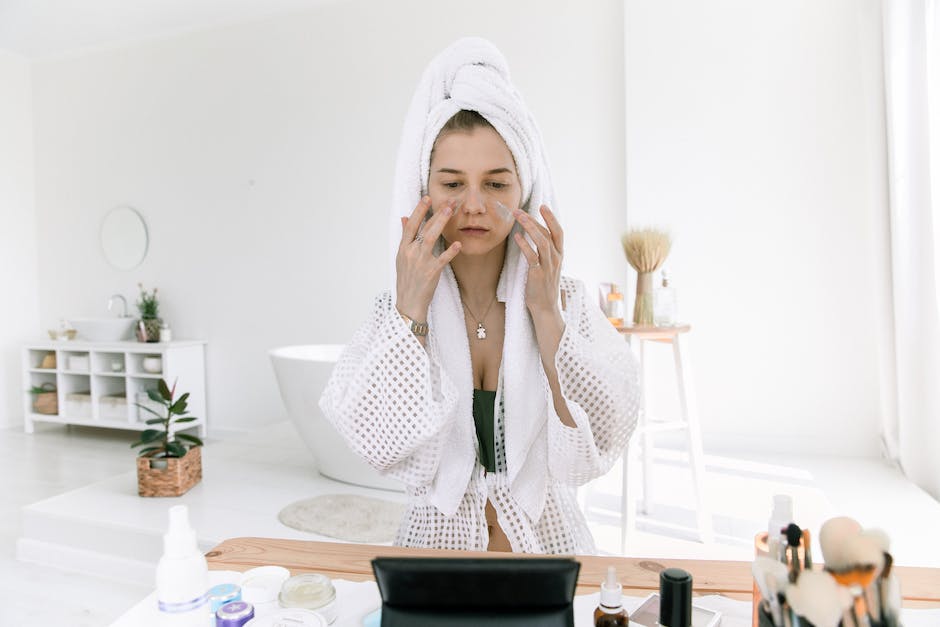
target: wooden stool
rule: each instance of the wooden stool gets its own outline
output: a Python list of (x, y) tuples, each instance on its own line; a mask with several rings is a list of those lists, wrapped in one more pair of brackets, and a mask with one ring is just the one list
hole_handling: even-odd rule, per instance
[[(617, 328), (627, 339), (638, 354), (641, 395), (639, 418), (635, 433), (641, 437), (643, 491), (638, 510), (645, 514), (649, 513), (651, 501), (651, 475), (653, 444), (653, 434), (671, 431), (685, 431), (696, 500), (697, 522), (700, 538), (703, 543), (712, 542), (713, 536), (711, 516), (705, 504), (703, 484), (704, 476), (704, 465), (701, 433), (696, 406), (687, 346), (684, 355), (681, 346), (684, 342), (682, 336), (690, 331), (690, 325), (682, 325), (674, 327), (628, 326)], [(647, 376), (644, 355), (644, 344), (649, 341), (672, 344), (681, 417), (677, 420), (653, 421), (647, 414)], [(621, 503), (621, 552), (626, 552), (628, 529), (636, 523), (629, 516), (628, 479), (628, 458), (630, 446), (624, 452)]]

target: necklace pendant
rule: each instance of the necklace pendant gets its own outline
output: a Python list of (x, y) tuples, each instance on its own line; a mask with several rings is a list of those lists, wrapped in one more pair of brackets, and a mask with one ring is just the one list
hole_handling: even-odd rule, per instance
[(480, 322), (476, 331), (477, 337), (477, 338), (481, 340), (486, 339), (486, 330), (482, 323), (483, 322)]

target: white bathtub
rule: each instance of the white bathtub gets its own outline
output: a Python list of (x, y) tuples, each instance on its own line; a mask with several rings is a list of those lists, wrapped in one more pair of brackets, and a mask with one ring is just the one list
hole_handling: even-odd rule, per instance
[(353, 452), (325, 417), (317, 404), (342, 349), (343, 345), (299, 345), (273, 349), (269, 352), (284, 404), (301, 437), (314, 456), (319, 472), (329, 478), (344, 482), (364, 486), (391, 490), (404, 491), (402, 482), (381, 475)]

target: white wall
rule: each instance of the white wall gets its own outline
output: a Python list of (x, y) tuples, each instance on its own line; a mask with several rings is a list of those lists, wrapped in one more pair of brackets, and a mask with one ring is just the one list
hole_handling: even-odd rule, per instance
[[(882, 387), (882, 371), (892, 347), (884, 338), (891, 322), (880, 23), (880, 3), (874, 0), (793, 1), (724, 0), (712, 2), (627, 0), (625, 14), (628, 219), (631, 225), (661, 225), (672, 230), (676, 243), (667, 264), (678, 286), (682, 317), (693, 325), (692, 342), (700, 413), (703, 417), (707, 449), (744, 445), (759, 449), (822, 451), (846, 455), (877, 454), (881, 410), (891, 389)], [(666, 412), (665, 389), (658, 389), (653, 403)], [(661, 354), (657, 367), (667, 367)]]
[[(594, 1), (585, 9), (568, 2), (476, 2), (472, 8), (454, 1), (411, 0), (406, 2), (345, 2), (305, 12), (139, 44), (36, 62), (34, 76), (40, 264), (40, 318), (45, 326), (64, 316), (104, 315), (107, 296), (118, 291), (133, 299), (137, 282), (159, 287), (164, 314), (178, 338), (200, 337), (209, 340), (208, 374), (211, 420), (218, 427), (239, 428), (259, 425), (284, 416), (266, 350), (284, 344), (345, 341), (367, 314), (374, 294), (385, 287), (387, 205), (401, 123), (420, 73), (432, 56), (460, 35), (481, 35), (494, 41), (508, 58), (517, 84), (539, 120), (552, 162), (567, 235), (568, 272), (595, 281), (626, 273), (616, 235), (625, 227), (622, 5), (616, 0)], [(98, 248), (97, 228), (106, 211), (119, 204), (129, 204), (144, 214), (151, 236), (150, 252), (141, 268), (125, 273), (108, 268)]]
[(23, 384), (20, 372), (20, 344), (39, 334), (38, 313), (36, 230), (33, 191), (33, 153), (30, 66), (26, 59), (0, 50), (0, 427), (22, 423)]

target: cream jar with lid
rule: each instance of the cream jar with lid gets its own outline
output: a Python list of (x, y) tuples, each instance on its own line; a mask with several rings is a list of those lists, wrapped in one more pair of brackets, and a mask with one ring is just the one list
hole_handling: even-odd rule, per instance
[(243, 625), (245, 627), (327, 627), (328, 623), (321, 615), (314, 611), (305, 609), (295, 608), (289, 609), (279, 609), (270, 614), (260, 617), (253, 618)]
[(290, 570), (279, 566), (261, 566), (243, 572), (240, 581), (242, 600), (254, 606), (256, 617), (261, 617), (278, 609), (277, 597), (284, 583), (290, 579)]
[(337, 619), (336, 592), (330, 579), (324, 575), (315, 573), (304, 573), (292, 577), (283, 583), (278, 600), (280, 606), (284, 608), (298, 608), (312, 610), (321, 615), (327, 622), (332, 624)]

